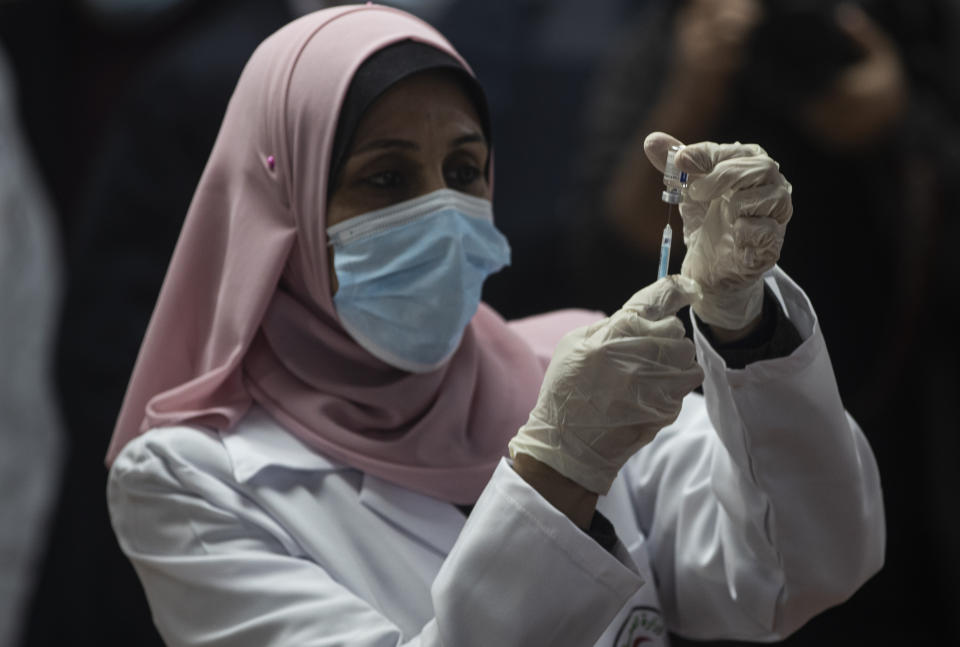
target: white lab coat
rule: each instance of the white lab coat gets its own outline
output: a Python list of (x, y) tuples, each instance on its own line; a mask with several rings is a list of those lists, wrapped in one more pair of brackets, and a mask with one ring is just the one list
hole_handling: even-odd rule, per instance
[(554, 509), (502, 461), (467, 520), (457, 508), (344, 466), (307, 448), (256, 406), (227, 434), (186, 426), (154, 429), (129, 443), (109, 473), (108, 498), (115, 531), (144, 585), (159, 631), (170, 645), (241, 646), (294, 645), (498, 647), (541, 645), (569, 647), (667, 644), (667, 629), (694, 638), (776, 639), (790, 633), (816, 613), (847, 598), (882, 565), (885, 534), (879, 476), (866, 439), (841, 406), (825, 345), (806, 296), (777, 268), (768, 279), (805, 341), (792, 355), (731, 371), (697, 331), (698, 358), (706, 373), (705, 396), (689, 395), (676, 422), (630, 460), (598, 507), (615, 525), (620, 542), (611, 554)]

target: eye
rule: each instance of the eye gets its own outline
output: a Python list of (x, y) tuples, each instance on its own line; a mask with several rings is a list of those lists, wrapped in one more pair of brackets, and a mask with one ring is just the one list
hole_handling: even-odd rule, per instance
[(392, 189), (402, 186), (403, 182), (403, 177), (398, 171), (392, 170), (386, 170), (369, 175), (363, 178), (363, 182), (377, 188)]
[(482, 175), (482, 171), (476, 166), (472, 164), (458, 164), (446, 172), (446, 179), (448, 186), (460, 188), (468, 187), (479, 179)]

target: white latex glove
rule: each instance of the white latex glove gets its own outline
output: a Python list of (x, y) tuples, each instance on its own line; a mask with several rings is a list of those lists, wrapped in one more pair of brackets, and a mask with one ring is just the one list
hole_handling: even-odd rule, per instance
[(526, 423), (508, 445), (512, 459), (524, 452), (593, 492), (605, 495), (624, 463), (678, 416), (683, 398), (703, 381), (703, 372), (695, 360), (695, 348), (675, 314), (682, 307), (691, 303), (700, 290), (694, 282), (680, 276), (668, 276), (637, 292), (619, 311), (599, 322), (573, 330), (562, 338), (548, 367), (536, 405)]
[[(762, 275), (772, 267), (779, 258), (787, 223), (792, 216), (791, 185), (779, 171), (779, 166), (760, 146), (753, 144), (702, 142), (685, 146), (676, 156), (675, 161), (679, 170), (687, 172), (690, 179), (679, 208), (684, 227), (684, 241), (687, 249), (680, 273), (696, 281), (702, 287), (703, 297), (693, 303), (694, 312), (707, 324), (731, 330), (741, 330), (751, 323), (761, 314), (763, 298)], [(647, 136), (644, 147), (650, 161), (662, 172), (669, 147), (681, 142), (664, 133), (656, 132)]]

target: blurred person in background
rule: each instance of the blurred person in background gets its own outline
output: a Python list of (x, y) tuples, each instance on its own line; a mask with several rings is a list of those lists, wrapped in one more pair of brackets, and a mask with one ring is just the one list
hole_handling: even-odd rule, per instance
[(62, 266), (52, 209), (19, 123), (14, 80), (4, 52), (0, 47), (0, 645), (13, 645), (22, 625), (27, 602), (36, 582), (36, 572), (60, 475), (62, 446), (59, 410), (54, 394), (51, 371), (56, 318), (59, 308)]
[[(796, 218), (779, 263), (805, 285), (816, 303), (846, 406), (862, 421), (877, 451), (884, 479), (890, 534), (888, 566), (853, 604), (823, 616), (791, 640), (791, 644), (821, 644), (843, 634), (856, 643), (957, 639), (960, 527), (953, 502), (960, 487), (960, 446), (956, 435), (958, 372), (949, 331), (956, 314), (957, 255), (950, 247), (957, 238), (958, 202), (953, 186), (960, 174), (960, 82), (953, 72), (960, 63), (960, 10), (953, 0), (922, 2), (887, 0), (850, 4), (831, 1), (752, 0), (656, 2), (623, 32), (606, 70), (596, 81), (584, 145), (578, 228), (568, 249), (582, 280), (579, 291), (588, 307), (608, 308), (626, 295), (635, 276), (653, 276), (667, 209), (659, 200), (663, 178), (646, 165), (642, 142), (649, 130), (667, 130), (682, 139), (751, 140), (779, 153), (778, 160), (795, 185)], [(598, 275), (624, 278), (600, 285)]]

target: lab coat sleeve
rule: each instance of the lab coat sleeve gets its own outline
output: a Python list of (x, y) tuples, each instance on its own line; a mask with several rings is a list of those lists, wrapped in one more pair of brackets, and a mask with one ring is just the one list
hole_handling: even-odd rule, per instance
[[(131, 442), (116, 459), (107, 485), (112, 521), (121, 546), (137, 570), (151, 606), (155, 624), (168, 645), (259, 647), (277, 645), (370, 647), (391, 646), (498, 646), (545, 644), (574, 647), (592, 644), (642, 582), (627, 554), (611, 555), (543, 500), (504, 462), (498, 467), (431, 587), (435, 615), (416, 636), (406, 635), (372, 605), (340, 584), (323, 568), (299, 552), (294, 540), (267, 512), (251, 502), (230, 478), (230, 464), (216, 436), (192, 429), (155, 430)], [(173, 443), (157, 434), (180, 434)]]
[(623, 475), (635, 501), (638, 523), (645, 534), (668, 625), (673, 632), (695, 639), (777, 640), (788, 635), (819, 612), (846, 599), (882, 565), (886, 538), (878, 469), (866, 438), (842, 405), (825, 344), (806, 295), (777, 267), (766, 278), (805, 341), (790, 356), (752, 363), (740, 370), (729, 369), (699, 331), (695, 332), (699, 360), (705, 372), (704, 398), (689, 395), (677, 421), (629, 462)]

